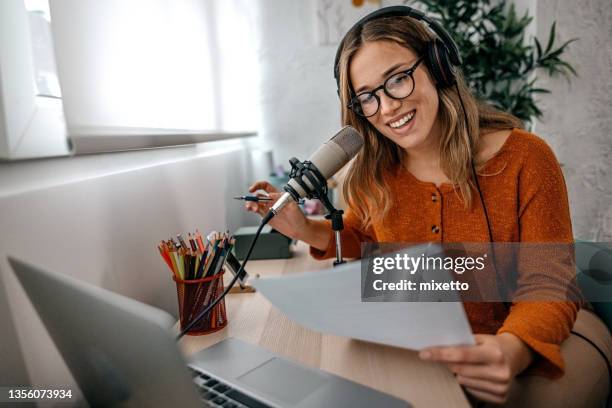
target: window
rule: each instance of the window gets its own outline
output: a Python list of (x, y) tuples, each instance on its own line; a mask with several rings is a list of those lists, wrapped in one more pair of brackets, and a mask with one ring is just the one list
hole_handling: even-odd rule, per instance
[[(60, 0), (3, 0), (0, 12), (8, 23), (7, 11), (14, 17), (28, 9), (28, 17), (19, 16), (29, 27), (32, 56), (22, 57), (31, 68), (30, 77), (35, 79), (27, 91), (23, 77), (23, 95), (31, 93), (33, 98), (57, 99), (56, 104), (62, 108), (66, 126), (62, 129), (63, 151), (67, 135), (71, 138), (77, 153), (118, 150), (186, 143), (250, 135), (257, 127), (258, 116), (255, 97), (259, 81), (257, 66), (254, 27), (250, 24), (247, 2), (232, 0), (203, 1), (199, 0)], [(21, 128), (5, 137), (13, 146), (0, 151), (0, 155), (11, 158), (11, 149), (25, 140), (34, 140), (32, 136), (24, 137)], [(24, 29), (10, 34), (10, 40), (0, 45), (14, 48), (16, 42), (23, 43)], [(49, 136), (45, 125), (29, 131), (43, 132), (36, 140), (45, 140)], [(3, 116), (14, 122), (15, 114), (9, 110)], [(5, 93), (7, 81), (0, 77), (0, 89)], [(27, 123), (28, 112), (21, 112), (22, 122)], [(0, 64), (5, 65), (7, 58), (0, 53)]]

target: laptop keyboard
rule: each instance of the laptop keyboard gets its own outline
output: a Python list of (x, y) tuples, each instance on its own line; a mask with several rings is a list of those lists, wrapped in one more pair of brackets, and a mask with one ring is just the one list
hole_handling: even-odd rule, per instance
[(217, 379), (190, 367), (194, 382), (197, 385), (200, 395), (205, 407), (240, 408), (271, 408), (270, 406), (259, 401), (233, 388), (227, 384)]

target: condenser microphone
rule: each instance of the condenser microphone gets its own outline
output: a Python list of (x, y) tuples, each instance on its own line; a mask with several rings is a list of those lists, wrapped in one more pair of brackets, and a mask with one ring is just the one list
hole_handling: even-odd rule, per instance
[(281, 196), (271, 208), (268, 214), (270, 218), (275, 215), (288, 203), (292, 200), (297, 201), (302, 198), (311, 198), (314, 191), (317, 190), (317, 184), (325, 184), (327, 180), (340, 170), (344, 166), (356, 155), (363, 145), (363, 137), (352, 127), (346, 126), (328, 141), (323, 144), (308, 160), (300, 164), (305, 170), (301, 175), (294, 176), (284, 187), (285, 193)]

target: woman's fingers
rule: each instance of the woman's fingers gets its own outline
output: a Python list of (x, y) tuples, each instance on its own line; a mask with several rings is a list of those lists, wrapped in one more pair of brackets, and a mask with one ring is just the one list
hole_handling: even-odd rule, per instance
[(503, 355), (500, 350), (488, 346), (484, 344), (474, 346), (442, 347), (423, 350), (419, 355), (422, 359), (444, 363), (498, 363), (503, 359)]
[(448, 367), (454, 373), (460, 376), (486, 380), (499, 383), (508, 383), (512, 377), (509, 369), (505, 366), (493, 366), (486, 364), (449, 364)]
[(510, 364), (508, 354), (500, 337), (493, 335), (475, 335), (476, 345), (472, 346), (436, 347), (422, 350), (419, 355), (422, 359), (444, 363), (448, 366), (451, 371), (456, 374), (457, 380), (469, 393), (482, 400), (494, 403), (502, 403), (506, 400), (514, 374)]
[(267, 204), (268, 202), (261, 201), (259, 202), (246, 202), (245, 205), (245, 209), (248, 211), (252, 212), (256, 212), (260, 214), (267, 212), (268, 208)]
[(256, 182), (250, 187), (249, 188), (249, 192), (254, 192), (261, 189), (269, 193), (276, 192), (278, 192), (278, 189), (265, 180), (261, 180)]
[(487, 392), (468, 387), (464, 387), (466, 391), (482, 401), (490, 402), (496, 404), (502, 404), (506, 401), (506, 397), (501, 397), (497, 395)]
[[(245, 208), (247, 211), (256, 212), (263, 215), (268, 212), (275, 202), (279, 199), (282, 194), (279, 192), (271, 192), (266, 196), (272, 199), (269, 201), (245, 202)], [(262, 194), (257, 196), (263, 196)]]
[(260, 190), (265, 191), (266, 194), (261, 193), (257, 193), (256, 195), (262, 197), (266, 196), (272, 198), (272, 201), (265, 201), (253, 202), (249, 201), (245, 202), (244, 207), (247, 211), (254, 212), (261, 214), (265, 214), (269, 209), (274, 202), (279, 198), (281, 194), (278, 189), (268, 182), (264, 180), (259, 180), (252, 185), (248, 188), (249, 193), (254, 193)]
[(258, 204), (258, 213), (263, 216), (264, 215), (267, 213), (272, 206), (274, 202), (275, 201), (260, 201)]
[(464, 386), (476, 390), (493, 394), (499, 397), (505, 398), (509, 387), (509, 383), (504, 384), (485, 380), (458, 375), (456, 378), (459, 383)]

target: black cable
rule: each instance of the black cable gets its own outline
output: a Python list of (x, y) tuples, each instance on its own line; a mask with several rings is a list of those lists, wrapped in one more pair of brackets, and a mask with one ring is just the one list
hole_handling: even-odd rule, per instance
[(612, 379), (612, 367), (610, 362), (608, 358), (602, 350), (592, 341), (585, 336), (572, 330), (571, 329), (570, 333), (575, 335), (582, 339), (588, 343), (595, 348), (597, 352), (601, 355), (604, 360), (607, 367), (608, 372), (609, 376), (608, 378), (610, 382)]
[(473, 159), (471, 162), (471, 166), (475, 183), (483, 209), (484, 215), (486, 220), (489, 239), (489, 244), (491, 251), (493, 266), (495, 272), (496, 278), (496, 284), (498, 292), (504, 305), (506, 309), (510, 309), (510, 302), (506, 301), (507, 295), (503, 281), (501, 276), (498, 270), (497, 265), (496, 255), (492, 231), (488, 214), (487, 208), (485, 204), (483, 194), (480, 187)]
[[(506, 309), (509, 310), (510, 306), (510, 302), (505, 301), (507, 294), (497, 267), (497, 263), (492, 230), (487, 208), (484, 199), (483, 194), (478, 179), (475, 167), (473, 156), (470, 159), (471, 168), (475, 184), (483, 210), (486, 222), (489, 239), (489, 243), (493, 260), (493, 266), (495, 273), (498, 293), (501, 298)], [(469, 132), (468, 121), (468, 117), (460, 91), (457, 83), (455, 81), (455, 87), (457, 92), (464, 116), (466, 132)]]
[(244, 261), (228, 286), (220, 296), (194, 318), (180, 333), (176, 338), (177, 341), (183, 337), (192, 327), (212, 310), (229, 292), (236, 282), (243, 271), (250, 257), (259, 236), (263, 228), (275, 215), (272, 211), (269, 211), (267, 215), (262, 219)]

